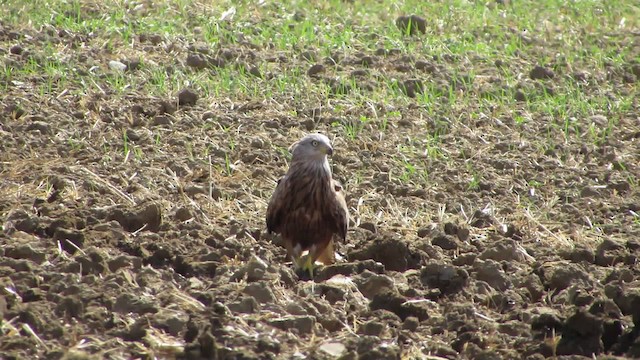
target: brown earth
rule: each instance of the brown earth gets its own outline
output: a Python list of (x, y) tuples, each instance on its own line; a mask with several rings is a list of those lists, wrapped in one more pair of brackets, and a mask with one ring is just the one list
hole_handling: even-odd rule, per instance
[[(42, 95), (32, 89), (52, 78), (42, 74), (8, 82), (1, 100), (0, 145), (0, 218), (4, 227), (0, 239), (0, 353), (4, 359), (45, 358), (54, 359), (123, 358), (240, 359), (303, 358), (324, 359), (471, 358), (475, 359), (536, 358), (563, 355), (640, 357), (640, 224), (640, 127), (637, 100), (626, 113), (597, 112), (563, 133), (552, 126), (554, 119), (537, 114), (521, 124), (511, 115), (478, 112), (479, 104), (447, 104), (446, 89), (475, 95), (479, 102), (506, 95), (515, 114), (524, 114), (524, 100), (543, 96), (570, 83), (588, 94), (604, 92), (615, 102), (638, 86), (633, 64), (602, 69), (568, 69), (561, 61), (541, 67), (532, 59), (495, 63), (483, 59), (435, 58), (383, 48), (322, 58), (307, 50), (281, 54), (246, 43), (205, 45), (154, 35), (140, 35), (128, 54), (117, 55), (95, 45), (90, 38), (52, 28), (25, 30), (0, 25), (0, 53), (4, 62), (18, 69), (39, 58), (39, 49), (48, 42), (75, 50), (67, 56), (79, 73), (95, 77), (101, 85), (85, 94), (56, 88)], [(331, 160), (336, 177), (344, 183), (353, 217), (346, 244), (338, 244), (339, 263), (320, 269), (314, 281), (299, 281), (277, 238), (265, 233), (264, 213), (276, 180), (287, 169), (286, 147), (308, 131), (320, 131), (332, 137), (336, 153)], [(136, 88), (117, 95), (103, 80), (114, 71), (107, 62), (121, 61), (130, 77), (146, 74), (133, 59), (140, 57), (164, 65), (169, 72), (214, 72), (222, 66), (248, 72), (260, 79), (276, 79), (280, 67), (303, 66), (311, 84), (328, 84), (341, 110), (322, 103), (298, 103), (293, 97), (220, 99), (196, 86), (157, 99)], [(353, 91), (372, 91), (385, 85), (381, 78), (397, 78), (398, 96), (417, 97), (430, 85), (444, 88), (437, 107), (375, 103), (356, 104), (342, 100)], [(589, 123), (603, 129), (612, 117), (618, 122), (600, 142), (585, 141)], [(505, 67), (524, 75), (516, 87), (504, 84), (501, 73)], [(345, 125), (357, 124), (361, 114), (370, 119), (354, 138), (346, 135)], [(550, 43), (540, 48), (551, 54), (563, 44)], [(427, 141), (436, 135), (439, 141), (433, 154)], [(461, 75), (472, 70), (476, 75), (473, 82)]]

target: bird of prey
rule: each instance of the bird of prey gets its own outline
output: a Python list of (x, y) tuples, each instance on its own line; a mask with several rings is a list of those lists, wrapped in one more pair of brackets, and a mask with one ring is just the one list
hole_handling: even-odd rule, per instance
[[(322, 134), (309, 134), (289, 147), (292, 157), (288, 171), (279, 181), (268, 205), (266, 217), (267, 229), (269, 233), (279, 233), (284, 241), (288, 255), (293, 261), (296, 270), (302, 269), (313, 277), (314, 262), (319, 261), (326, 265), (334, 262), (333, 238), (335, 234), (344, 241), (346, 238), (349, 215), (342, 186), (333, 179), (327, 156), (333, 154), (333, 149), (328, 138)], [(304, 251), (309, 251), (305, 258), (301, 255)]]

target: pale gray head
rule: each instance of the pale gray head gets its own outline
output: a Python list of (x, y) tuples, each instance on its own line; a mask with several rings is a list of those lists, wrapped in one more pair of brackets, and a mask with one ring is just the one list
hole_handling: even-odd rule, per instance
[(292, 154), (293, 161), (300, 160), (311, 161), (315, 160), (321, 162), (327, 161), (325, 156), (333, 154), (333, 149), (329, 139), (323, 134), (316, 133), (307, 135), (292, 145), (289, 150)]

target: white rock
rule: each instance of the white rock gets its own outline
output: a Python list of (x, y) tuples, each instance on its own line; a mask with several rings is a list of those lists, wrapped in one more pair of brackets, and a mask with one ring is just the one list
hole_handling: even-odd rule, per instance
[(124, 72), (127, 68), (127, 66), (121, 62), (111, 60), (113, 61), (109, 61), (109, 68), (116, 71)]
[(325, 342), (318, 348), (322, 351), (333, 357), (338, 357), (342, 355), (346, 350), (346, 346), (343, 344), (339, 342)]

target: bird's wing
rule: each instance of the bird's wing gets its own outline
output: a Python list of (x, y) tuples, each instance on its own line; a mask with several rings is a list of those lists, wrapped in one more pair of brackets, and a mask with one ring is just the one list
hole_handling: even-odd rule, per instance
[[(331, 221), (333, 221), (338, 234), (342, 240), (345, 240), (349, 221), (349, 213), (345, 198), (344, 189), (338, 181), (332, 179), (331, 185), (334, 192), (335, 200), (332, 205), (332, 212), (331, 210), (332, 217)], [(320, 262), (326, 265), (331, 264), (335, 262), (335, 256), (333, 238), (331, 237), (326, 247), (318, 254), (317, 259)]]
[(335, 222), (338, 234), (342, 240), (346, 240), (346, 237), (349, 220), (349, 213), (348, 208), (346, 202), (344, 190), (341, 184), (336, 180), (332, 178), (332, 188), (335, 194), (335, 201), (333, 203), (332, 215)]
[(283, 215), (285, 202), (283, 198), (286, 191), (285, 189), (288, 185), (286, 175), (277, 180), (277, 185), (268, 204), (266, 216), (266, 221), (267, 229), (269, 233), (276, 232), (276, 233), (280, 232), (280, 228), (281, 222)]

